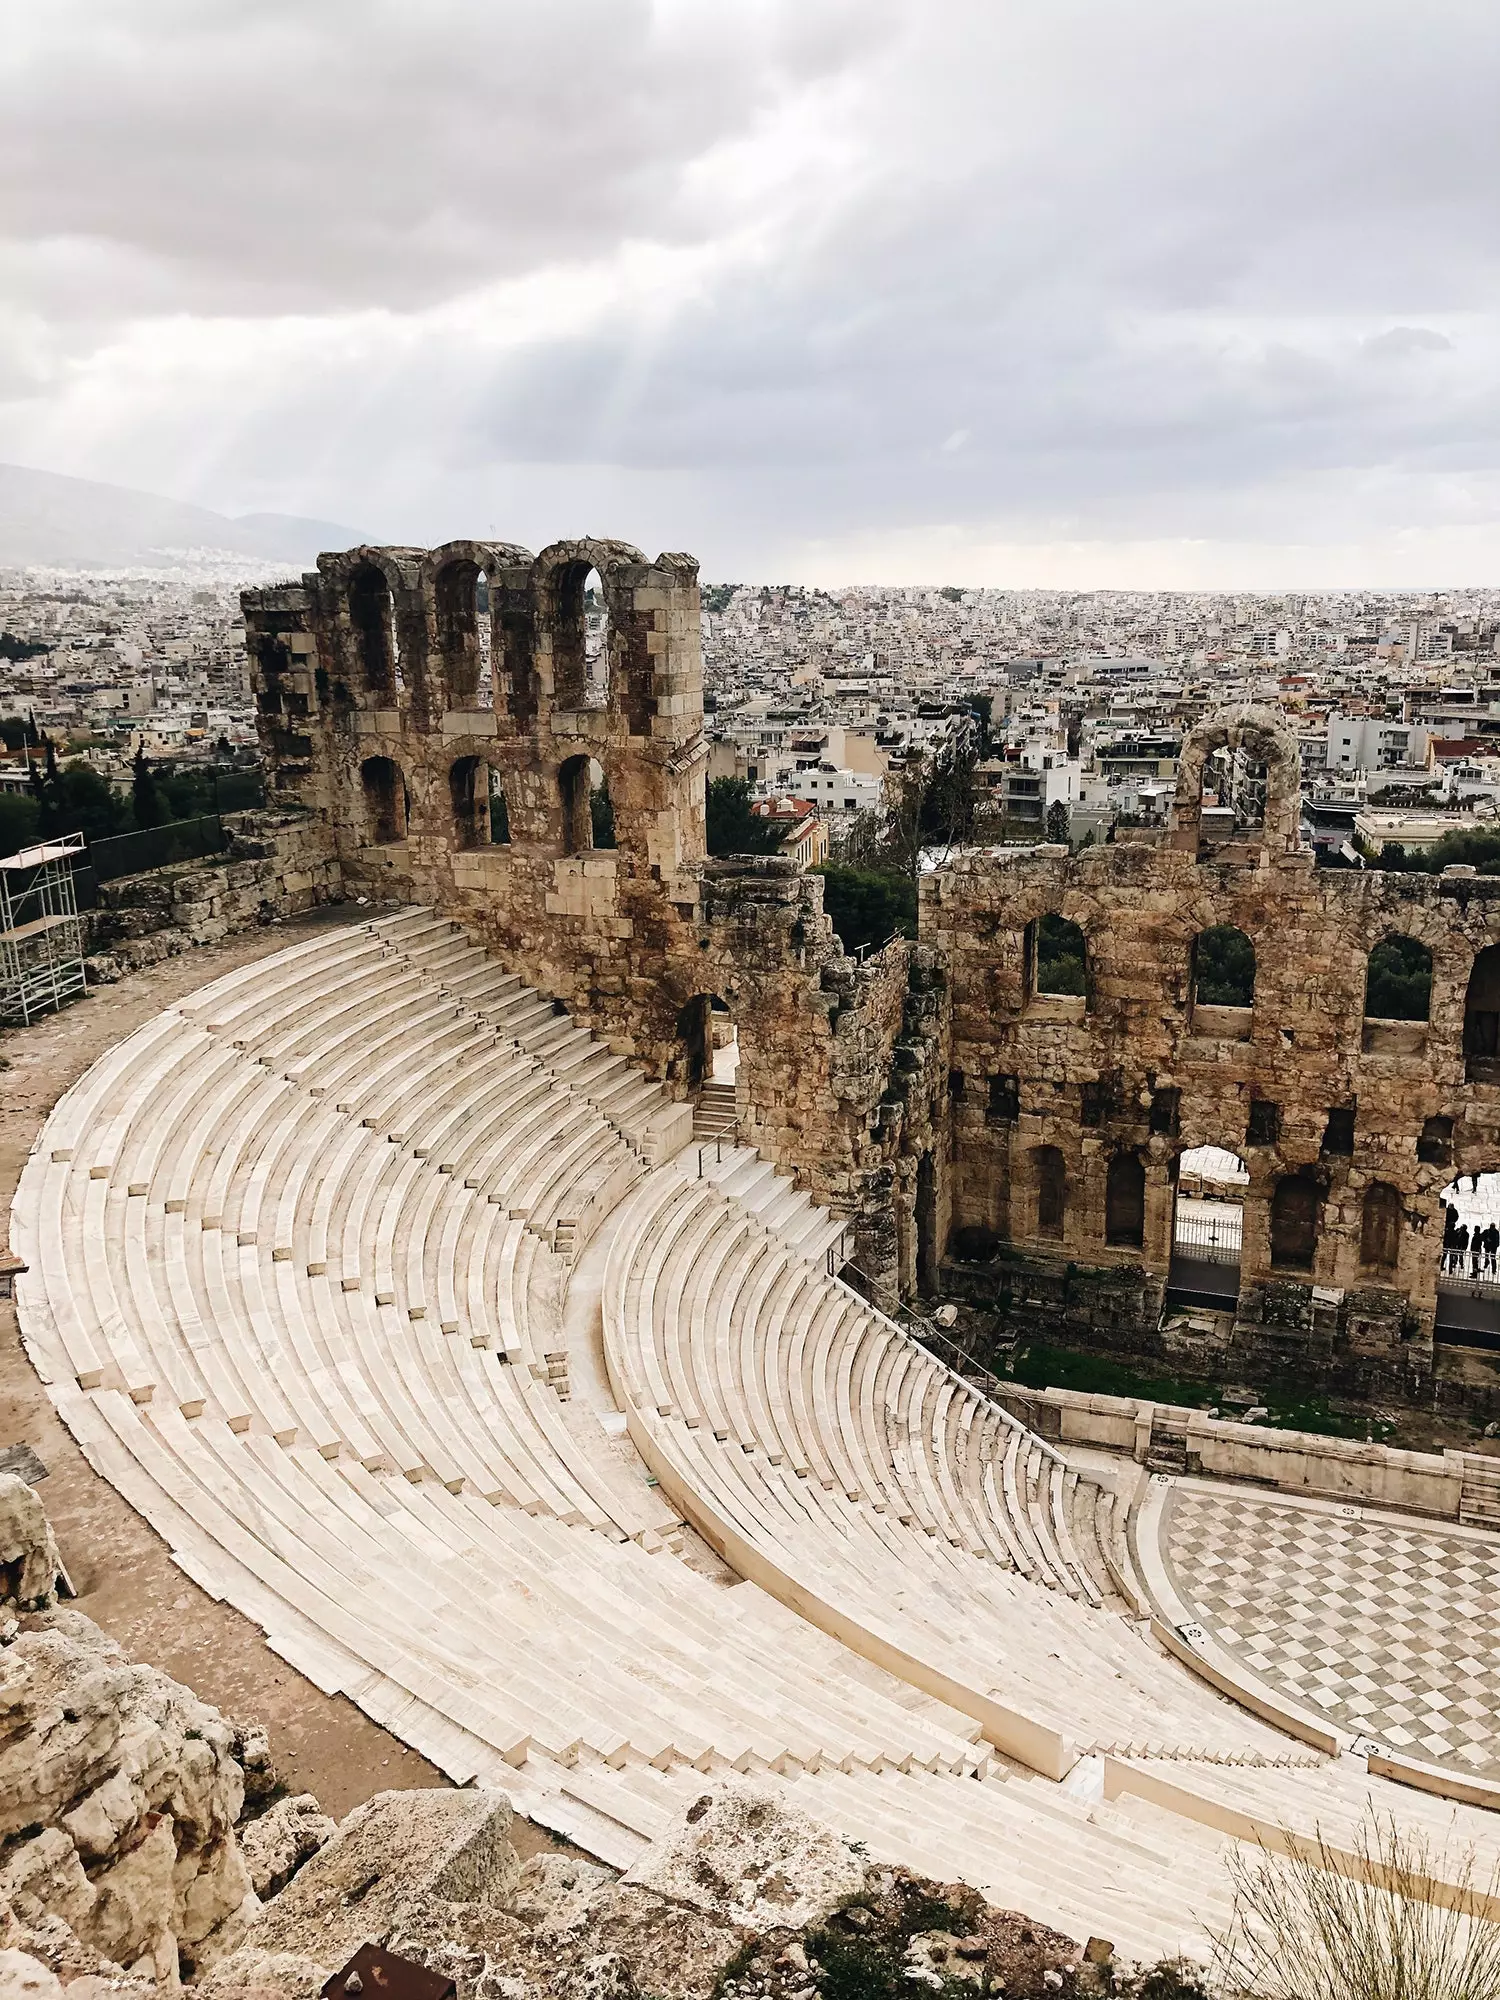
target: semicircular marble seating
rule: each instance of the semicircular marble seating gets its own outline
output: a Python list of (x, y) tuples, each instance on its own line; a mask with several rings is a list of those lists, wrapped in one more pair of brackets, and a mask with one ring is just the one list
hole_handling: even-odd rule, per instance
[[(628, 1862), (717, 1772), (755, 1772), (869, 1849), (1139, 1956), (1190, 1947), (1229, 1914), (1224, 1845), (1281, 1826), (1344, 1839), (1388, 1786), (1226, 1701), (1123, 1616), (1131, 1569), (1123, 1505), (834, 1278), (845, 1228), (746, 1148), (689, 1144), (690, 1113), (441, 917), (409, 907), (334, 930), (218, 980), (151, 1020), (93, 1066), (55, 1107), (25, 1168), (14, 1209), (22, 1334), (59, 1410), (93, 1463), (163, 1536), (183, 1570), (258, 1623), (274, 1650), (325, 1690), (343, 1693), (458, 1781), (505, 1787), (521, 1810), (616, 1865)], [(1487, 1814), (1404, 1792), (1398, 1810), (1492, 1859), (1500, 1849)]]

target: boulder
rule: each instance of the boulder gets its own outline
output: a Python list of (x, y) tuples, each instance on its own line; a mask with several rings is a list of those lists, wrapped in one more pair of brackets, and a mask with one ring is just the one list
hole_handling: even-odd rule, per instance
[(11, 1474), (0, 1474), (0, 1608), (22, 1611), (37, 1611), (56, 1603), (56, 1580), (62, 1565), (52, 1531), (35, 1492), (23, 1479)]
[(381, 1793), (349, 1815), (332, 1839), (307, 1861), (260, 1917), (252, 1941), (261, 1949), (316, 1957), (331, 1969), (343, 1964), (362, 1941), (386, 1938), (408, 1913), (439, 1903), (473, 1904), (502, 1910), (517, 1889), (521, 1867), (508, 1837), (513, 1815), (508, 1798), (498, 1792), (433, 1790)]
[(52, 1969), (78, 1962), (80, 1971), (139, 1966), (160, 1982), (175, 1986), (180, 1964), (197, 1965), (223, 1944), (256, 1904), (234, 1830), (244, 1794), (230, 1726), (211, 1708), (157, 1669), (134, 1664), (87, 1619), (76, 1612), (51, 1610), (26, 1618), (0, 1645), (0, 1908), (31, 1930), (50, 1923), (63, 1933)]
[(680, 1830), (653, 1844), (622, 1877), (623, 1886), (650, 1890), (676, 1904), (693, 1907), (758, 1933), (800, 1930), (820, 1920), (864, 1887), (865, 1862), (852, 1845), (769, 1789), (731, 1782), (705, 1795), (689, 1808)]
[(304, 1862), (323, 1847), (337, 1832), (337, 1823), (322, 1813), (317, 1800), (311, 1793), (282, 1798), (240, 1830), (240, 1843), (254, 1893), (263, 1900), (283, 1888)]

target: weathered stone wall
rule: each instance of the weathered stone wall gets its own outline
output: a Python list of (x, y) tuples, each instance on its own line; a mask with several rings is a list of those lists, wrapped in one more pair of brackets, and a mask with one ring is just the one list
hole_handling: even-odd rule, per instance
[[(953, 1223), (997, 1241), (993, 1259), (954, 1266), (955, 1286), (975, 1300), (999, 1293), (1074, 1336), (1134, 1347), (1155, 1338), (1171, 1254), (1175, 1181), (1184, 1150), (1215, 1144), (1248, 1164), (1239, 1308), (1226, 1351), (1196, 1357), (1206, 1366), (1277, 1363), (1366, 1387), (1416, 1383), (1429, 1373), (1443, 1219), (1439, 1191), (1456, 1174), (1500, 1166), (1500, 1087), (1465, 1079), (1465, 993), (1477, 953), (1500, 938), (1500, 883), (1453, 870), (1441, 877), (1315, 870), (1312, 856), (1281, 841), (1202, 853), (1177, 841), (1163, 848), (1123, 842), (1070, 857), (1059, 848), (963, 858), (922, 883), (921, 936), (942, 950), (952, 988)], [(1372, 1024), (1363, 1016), (1369, 952), (1393, 933), (1420, 940), (1434, 956), (1430, 1023)], [(1193, 938), (1218, 924), (1244, 931), (1257, 956), (1252, 1009), (1194, 1006), (1190, 991)], [(1054, 998), (1038, 992), (1029, 958), (1035, 923), (1052, 912), (1080, 925), (1087, 944), (1087, 996)], [(1288, 1176), (1305, 1182), (1316, 1221), (1310, 1268), (1292, 1267), (1272, 1251), (1272, 1205)], [(1110, 1164), (1127, 1157), (1145, 1171), (1140, 1245), (1107, 1242)], [(1065, 1170), (1061, 1219), (1045, 1215), (1041, 1148), (1056, 1148)], [(1367, 1203), (1388, 1203), (1399, 1226), (1384, 1235), (1365, 1226)]]
[(342, 876), (337, 856), (321, 822), (301, 813), (253, 811), (224, 816), (230, 842), (224, 853), (100, 884), (98, 907), (86, 915), (90, 983), (106, 983), (126, 973), (233, 933), (343, 899)]
[[(273, 797), (307, 810), (334, 850), (348, 892), (428, 902), (460, 920), (501, 957), (684, 1097), (698, 1086), (704, 1009), (713, 995), (728, 1004), (740, 1037), (740, 1132), (854, 1222), (858, 1262), (883, 1287), (915, 1280), (919, 1159), (927, 1239), (934, 1241), (946, 1180), (937, 1151), (945, 1063), (919, 1053), (940, 1038), (934, 967), (913, 975), (904, 946), (863, 964), (845, 956), (822, 909), (822, 883), (779, 858), (717, 863), (707, 859), (700, 611), (695, 561), (680, 554), (648, 560), (624, 543), (560, 542), (534, 558), (510, 545), (460, 542), (435, 551), (363, 549), (325, 558), (300, 584), (244, 594), (247, 641)], [(583, 579), (597, 570), (608, 615), (607, 640), (596, 667), (585, 660)], [(601, 769), (613, 808), (616, 847), (592, 846), (586, 768)], [(504, 796), (506, 840), (496, 840), (489, 802), (492, 783)], [(912, 978), (931, 989), (914, 1026)], [(474, 585), (483, 577), (489, 609), (479, 613)]]

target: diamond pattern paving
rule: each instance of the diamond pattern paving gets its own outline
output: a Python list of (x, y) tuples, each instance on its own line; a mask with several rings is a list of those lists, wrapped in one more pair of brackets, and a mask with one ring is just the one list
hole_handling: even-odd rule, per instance
[(1272, 1687), (1334, 1723), (1416, 1756), (1500, 1779), (1500, 1539), (1374, 1515), (1357, 1517), (1254, 1496), (1176, 1486), (1166, 1498), (1161, 1549), (1180, 1596), (1210, 1633)]

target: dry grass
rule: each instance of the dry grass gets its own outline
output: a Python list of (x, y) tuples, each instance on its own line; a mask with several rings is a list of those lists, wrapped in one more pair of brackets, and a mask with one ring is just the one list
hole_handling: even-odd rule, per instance
[[(1255, 2000), (1500, 2000), (1500, 1926), (1485, 1913), (1496, 1909), (1497, 1879), (1477, 1880), (1472, 1850), (1455, 1866), (1447, 1853), (1439, 1870), (1425, 1836), (1400, 1831), (1394, 1821), (1371, 1816), (1350, 1849), (1336, 1849), (1320, 1834), (1313, 1850), (1287, 1854), (1238, 1850), (1229, 1859), (1235, 1894), (1231, 1926), (1218, 1943), (1213, 1983), (1224, 1996), (1253, 1995)], [(1433, 1880), (1448, 1884), (1441, 1901), (1432, 1900)]]

